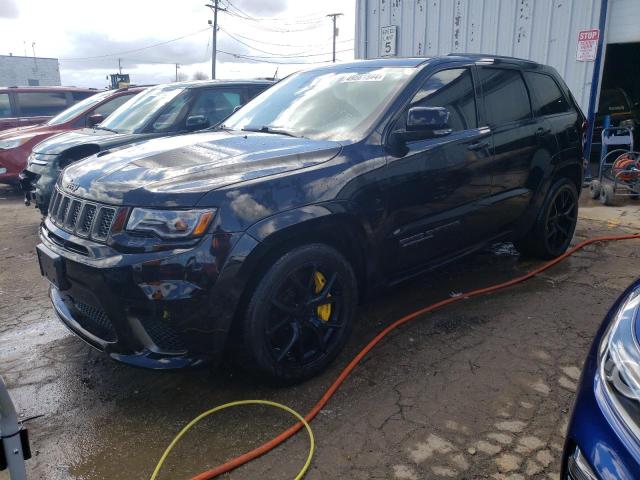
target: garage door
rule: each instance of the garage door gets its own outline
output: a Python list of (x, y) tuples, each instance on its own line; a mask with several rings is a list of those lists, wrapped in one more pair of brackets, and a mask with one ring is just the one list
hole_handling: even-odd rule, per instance
[(606, 43), (621, 43), (640, 42), (640, 2), (637, 0), (609, 0), (609, 16), (607, 28), (607, 34)]

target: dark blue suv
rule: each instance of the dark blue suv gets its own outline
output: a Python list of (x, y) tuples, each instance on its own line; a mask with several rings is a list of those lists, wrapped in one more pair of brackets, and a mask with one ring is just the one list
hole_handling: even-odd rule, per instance
[(596, 336), (586, 361), (567, 434), (562, 467), (562, 480), (634, 480), (640, 478), (640, 280), (636, 280), (616, 302), (607, 315)]
[(50, 297), (61, 320), (79, 336), (119, 361), (156, 368), (175, 368), (218, 359), (229, 343), (241, 362), (264, 377), (281, 382), (297, 382), (321, 371), (333, 360), (348, 340), (357, 302), (404, 279), (437, 267), (498, 240), (513, 240), (522, 253), (552, 259), (566, 250), (575, 228), (582, 171), (582, 127), (584, 118), (564, 82), (552, 68), (517, 59), (476, 55), (375, 60), (328, 66), (293, 74), (264, 92), (211, 131), (155, 140), (71, 165), (59, 178), (38, 249), (43, 274), (52, 282)]

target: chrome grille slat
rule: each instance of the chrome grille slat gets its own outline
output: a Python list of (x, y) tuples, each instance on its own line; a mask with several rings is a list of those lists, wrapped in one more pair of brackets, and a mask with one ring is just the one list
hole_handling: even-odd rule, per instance
[(56, 189), (55, 196), (55, 197), (52, 203), (51, 202), (50, 213), (51, 218), (55, 223), (55, 218), (57, 210), (58, 209), (61, 197), (61, 196)]
[(89, 238), (101, 242), (105, 242), (109, 235), (118, 208), (106, 205), (100, 205), (93, 202), (86, 201), (61, 192), (56, 188), (53, 193), (49, 215), (50, 220), (63, 230), (69, 233), (77, 235), (84, 238)]
[(68, 231), (74, 231), (80, 212), (82, 206), (82, 202), (78, 200), (73, 200), (70, 207), (69, 206), (69, 211), (67, 215), (67, 220), (65, 226)]
[(62, 225), (64, 224), (68, 210), (69, 206), (71, 200), (70, 197), (65, 196), (61, 202), (61, 203), (58, 214), (58, 222)]

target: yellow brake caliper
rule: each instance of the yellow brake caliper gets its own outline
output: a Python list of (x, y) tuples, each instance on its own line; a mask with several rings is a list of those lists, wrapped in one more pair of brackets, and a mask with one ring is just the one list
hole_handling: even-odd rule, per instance
[[(331, 310), (332, 308), (331, 304), (325, 304), (317, 306), (317, 314), (319, 319), (324, 322), (328, 321), (331, 315)], [(315, 293), (320, 293), (324, 287), (326, 283), (326, 278), (321, 272), (317, 271), (314, 276), (315, 289)]]

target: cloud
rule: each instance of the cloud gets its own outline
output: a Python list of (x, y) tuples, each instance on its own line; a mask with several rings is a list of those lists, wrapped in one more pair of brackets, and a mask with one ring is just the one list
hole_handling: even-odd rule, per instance
[[(167, 64), (178, 64), (185, 66), (209, 61), (211, 57), (210, 31), (206, 30), (200, 33), (177, 41), (139, 50), (139, 49), (160, 43), (167, 40), (150, 37), (133, 40), (121, 40), (110, 38), (106, 33), (94, 32), (71, 32), (68, 39), (72, 49), (68, 50), (59, 60), (65, 69), (85, 70), (102, 68), (113, 69), (118, 66), (118, 58), (122, 61), (123, 67), (132, 68), (142, 65)], [(251, 54), (247, 48), (232, 41), (222, 31), (218, 37), (219, 41), (218, 50), (223, 50), (244, 55)], [(234, 62), (243, 61), (228, 55), (219, 55), (219, 62)]]
[(17, 18), (19, 12), (15, 0), (0, 0), (0, 18), (8, 18), (12, 19)]
[(287, 0), (272, 0), (268, 1), (262, 0), (235, 0), (231, 3), (243, 11), (249, 14), (253, 14), (263, 16), (272, 16), (281, 13), (287, 9)]

